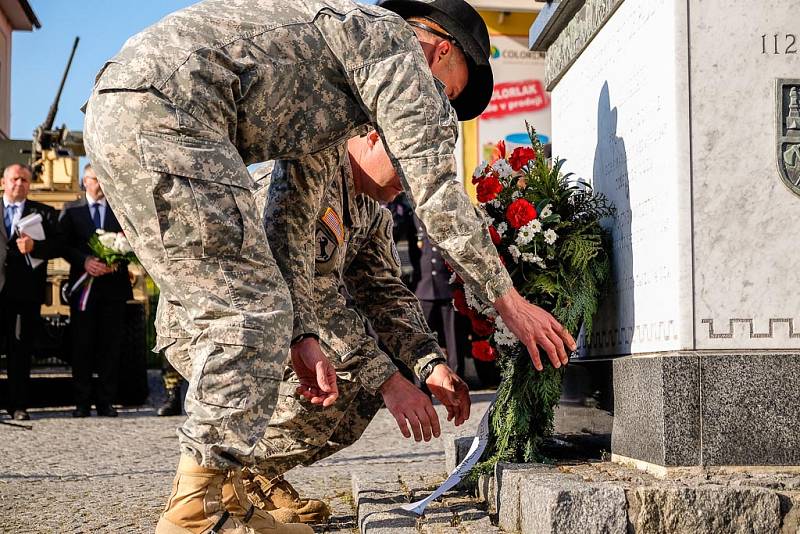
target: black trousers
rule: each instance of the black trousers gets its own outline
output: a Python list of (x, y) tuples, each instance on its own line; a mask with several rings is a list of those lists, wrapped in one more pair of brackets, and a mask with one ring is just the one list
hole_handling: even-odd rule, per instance
[(446, 348), (449, 367), (462, 377), (464, 372), (464, 358), (470, 352), (469, 335), (471, 327), (468, 319), (457, 313), (453, 307), (452, 299), (439, 299), (435, 300), (421, 300), (422, 309), (429, 327), (437, 334), (439, 346)]
[(94, 404), (98, 407), (109, 407), (116, 397), (119, 379), (118, 373), (122, 341), (124, 339), (125, 301), (99, 301), (90, 301), (85, 311), (80, 311), (76, 305), (71, 306), (70, 327), (72, 370), (76, 404), (80, 406), (89, 407), (92, 403), (92, 373), (95, 369), (99, 377), (97, 389), (94, 393)]
[(33, 339), (37, 335), (40, 318), (40, 304), (0, 298), (0, 335), (7, 357), (8, 395), (3, 403), (10, 412), (28, 407), (28, 392), (30, 388), (30, 380), (31, 360), (33, 348)]

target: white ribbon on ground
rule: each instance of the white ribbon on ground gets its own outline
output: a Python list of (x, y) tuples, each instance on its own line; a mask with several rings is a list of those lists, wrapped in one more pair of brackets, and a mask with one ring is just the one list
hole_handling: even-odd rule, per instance
[(478, 426), (477, 434), (474, 438), (469, 450), (464, 458), (456, 467), (445, 481), (432, 493), (424, 499), (408, 504), (400, 506), (402, 509), (413, 512), (418, 515), (422, 515), (428, 505), (460, 482), (465, 475), (467, 475), (480, 458), (487, 444), (489, 435), (489, 417), (495, 402), (496, 396), (490, 404), (483, 416)]

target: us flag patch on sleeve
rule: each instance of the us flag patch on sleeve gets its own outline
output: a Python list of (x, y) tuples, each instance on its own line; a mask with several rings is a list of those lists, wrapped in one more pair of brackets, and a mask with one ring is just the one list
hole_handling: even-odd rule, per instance
[(344, 241), (344, 230), (343, 225), (339, 216), (331, 207), (328, 207), (321, 219), (321, 220), (329, 230), (333, 233), (337, 240), (339, 245), (342, 245)]

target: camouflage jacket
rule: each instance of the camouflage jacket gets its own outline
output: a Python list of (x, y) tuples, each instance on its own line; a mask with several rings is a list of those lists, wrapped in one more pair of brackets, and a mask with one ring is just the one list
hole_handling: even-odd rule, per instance
[[(389, 352), (418, 375), (424, 365), (435, 358), (444, 358), (436, 338), (427, 325), (417, 297), (401, 282), (400, 263), (392, 236), (393, 220), (390, 212), (365, 195), (356, 195), (349, 159), (339, 148), (326, 150), (340, 164), (323, 198), (322, 208), (316, 216), (314, 281), (311, 306), (320, 322), (319, 338), (322, 348), (334, 362), (340, 377), (346, 380), (357, 381), (369, 392), (374, 393), (397, 369), (391, 358), (379, 348), (375, 340), (366, 333), (366, 320)], [(271, 163), (256, 170), (254, 176), (258, 188), (255, 194), (259, 209), (266, 203), (267, 187), (279, 173), (304, 173), (309, 166), (301, 160), (279, 163), (276, 170)], [(265, 223), (272, 248), (288, 237), (273, 232), (269, 218)]]
[[(346, 0), (205, 0), (168, 16), (128, 40), (118, 54), (104, 65), (94, 87), (99, 92), (118, 89), (154, 91), (205, 126), (182, 126), (178, 132), (143, 120), (140, 130), (156, 134), (164, 152), (189, 157), (196, 154), (196, 168), (210, 170), (277, 159), (298, 158), (339, 144), (370, 123), (380, 132), (426, 231), (478, 297), (490, 303), (513, 287), (480, 216), (457, 179), (454, 152), (457, 130), (455, 113), (444, 94), (443, 85), (433, 77), (414, 32), (400, 17), (383, 9)], [(327, 187), (323, 177), (306, 173), (303, 183), (289, 183), (269, 200), (280, 203), (287, 217), (276, 222), (275, 231), (297, 237), (287, 245), (287, 281), (295, 308), (294, 335), (320, 331), (311, 301), (313, 282), (313, 240), (317, 214)], [(253, 187), (251, 182), (233, 185)]]

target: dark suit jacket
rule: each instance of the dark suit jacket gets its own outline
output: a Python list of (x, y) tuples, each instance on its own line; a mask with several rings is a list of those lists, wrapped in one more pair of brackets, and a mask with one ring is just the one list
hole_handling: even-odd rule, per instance
[[(90, 236), (95, 233), (95, 228), (87, 202), (84, 198), (65, 205), (59, 219), (60, 230), (65, 243), (64, 257), (70, 264), (69, 288), (85, 273), (84, 265), (86, 258), (93, 255), (88, 244)], [(93, 283), (89, 300), (128, 300), (132, 298), (132, 292), (127, 265), (123, 264), (118, 267), (117, 271), (97, 278)], [(115, 232), (120, 232), (121, 228), (111, 209), (107, 204), (103, 230)], [(74, 305), (75, 296), (71, 299)]]
[(438, 247), (430, 241), (421, 222), (415, 217), (418, 239), (420, 245), (420, 278), (415, 289), (415, 294), (419, 300), (446, 300), (452, 298), (449, 282), (451, 273), (447, 267)]
[[(5, 266), (5, 284), (0, 295), (5, 299), (40, 304), (44, 303), (46, 294), (47, 260), (34, 270), (30, 268), (24, 255), (20, 253), (16, 243), (16, 236), (7, 236)], [(62, 243), (58, 231), (57, 214), (56, 210), (44, 204), (30, 200), (26, 200), (21, 218), (34, 213), (39, 213), (42, 218), (42, 224), (45, 234), (45, 241), (35, 241), (33, 250), (29, 255), (41, 259), (46, 260), (61, 256), (61, 247)], [(4, 215), (2, 199), (0, 199), (0, 223)], [(5, 224), (2, 222), (0, 232), (5, 236)]]

